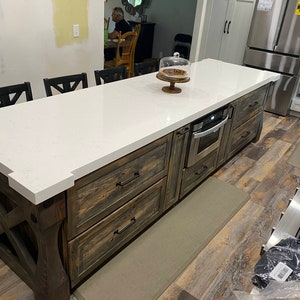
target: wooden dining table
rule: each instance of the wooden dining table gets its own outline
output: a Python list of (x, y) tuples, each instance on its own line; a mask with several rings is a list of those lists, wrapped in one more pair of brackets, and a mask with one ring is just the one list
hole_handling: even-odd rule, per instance
[[(108, 39), (108, 41), (104, 43), (104, 49), (115, 48), (117, 48), (118, 44), (118, 39)], [(121, 39), (121, 43), (120, 46), (122, 46), (123, 39), (122, 41)], [(125, 39), (124, 40), (125, 42)]]
[[(108, 39), (108, 41), (104, 43), (104, 59), (105, 61), (109, 61), (115, 58), (116, 54), (116, 50), (118, 46), (118, 39)], [(120, 48), (122, 48), (122, 42), (121, 40)]]

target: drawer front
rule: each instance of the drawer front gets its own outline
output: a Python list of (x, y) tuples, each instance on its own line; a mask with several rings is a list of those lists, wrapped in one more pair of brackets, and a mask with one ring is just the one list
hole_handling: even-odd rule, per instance
[(209, 174), (215, 170), (216, 163), (217, 159), (218, 150), (217, 149), (202, 159), (197, 163), (191, 167), (183, 170), (183, 175), (181, 189), (180, 194), (180, 198), (184, 197), (185, 195), (201, 183)]
[(253, 116), (261, 111), (263, 111), (266, 95), (268, 89), (268, 85), (266, 85), (238, 99), (237, 102), (235, 117), (234, 122), (234, 128), (242, 124), (252, 117)]
[(158, 182), (114, 212), (109, 216), (105, 218), (85, 232), (68, 243), (68, 269), (72, 287), (85, 277), (84, 276), (100, 265), (127, 242), (159, 216), (162, 210), (162, 202), (165, 192), (166, 179), (163, 179)]
[(171, 135), (168, 135), (94, 172), (77, 181), (74, 187), (67, 192), (68, 210), (68, 220), (67, 227), (69, 240), (85, 230), (103, 218), (160, 179), (164, 177), (167, 173), (170, 153)]
[(258, 133), (262, 120), (263, 116), (263, 112), (255, 116), (249, 120), (241, 126), (235, 129), (231, 138), (232, 139), (229, 144), (229, 157), (231, 157), (239, 151), (245, 146), (253, 140), (255, 139)]

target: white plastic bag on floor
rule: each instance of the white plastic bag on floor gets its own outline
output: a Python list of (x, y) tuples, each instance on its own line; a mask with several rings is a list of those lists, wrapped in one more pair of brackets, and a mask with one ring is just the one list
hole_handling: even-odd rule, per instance
[(299, 281), (278, 282), (274, 280), (270, 281), (270, 282), (267, 287), (262, 290), (256, 290), (258, 291), (254, 294), (250, 294), (245, 292), (235, 291), (234, 294), (237, 299), (238, 300), (262, 300), (269, 299), (267, 300), (274, 299), (285, 299), (283, 300), (299, 298), (300, 296), (300, 281)]
[(270, 282), (268, 286), (260, 292), (260, 295), (262, 295), (268, 299), (292, 299), (300, 297), (300, 281), (296, 281), (278, 282), (274, 280)]
[(263, 300), (268, 299), (262, 296), (251, 294), (245, 292), (239, 291), (234, 291), (233, 293), (235, 296), (237, 300)]

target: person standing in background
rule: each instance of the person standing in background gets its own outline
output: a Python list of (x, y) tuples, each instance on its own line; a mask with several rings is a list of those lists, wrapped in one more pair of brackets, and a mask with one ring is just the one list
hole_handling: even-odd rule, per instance
[(115, 7), (113, 10), (112, 15), (112, 21), (116, 22), (114, 31), (113, 31), (107, 35), (109, 39), (113, 39), (117, 38), (119, 33), (123, 34), (132, 30), (131, 26), (128, 24), (124, 18), (124, 13), (123, 9), (119, 7)]

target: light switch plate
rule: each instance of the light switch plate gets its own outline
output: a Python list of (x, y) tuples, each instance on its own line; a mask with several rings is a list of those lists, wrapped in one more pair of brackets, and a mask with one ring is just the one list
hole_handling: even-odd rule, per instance
[(80, 35), (80, 31), (79, 24), (73, 24), (73, 37), (79, 37)]

